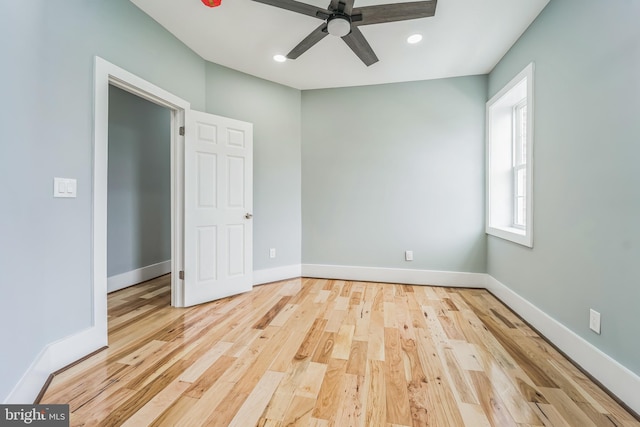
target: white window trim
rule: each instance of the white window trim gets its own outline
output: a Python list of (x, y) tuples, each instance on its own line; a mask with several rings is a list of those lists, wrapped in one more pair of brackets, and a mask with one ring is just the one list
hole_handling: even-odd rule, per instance
[[(534, 160), (533, 156), (534, 106), (534, 64), (531, 63), (516, 76), (501, 90), (486, 103), (486, 233), (490, 235), (514, 242), (527, 247), (533, 247), (533, 176)], [(510, 225), (501, 224), (494, 220), (492, 210), (496, 209), (495, 202), (492, 196), (497, 187), (492, 180), (492, 153), (496, 150), (492, 145), (492, 137), (496, 119), (494, 109), (504, 97), (526, 79), (527, 117), (527, 151), (526, 156), (527, 160), (526, 175), (526, 225), (523, 229)], [(509, 214), (512, 218), (513, 212), (513, 206), (511, 205)], [(514, 101), (513, 105), (518, 104)]]

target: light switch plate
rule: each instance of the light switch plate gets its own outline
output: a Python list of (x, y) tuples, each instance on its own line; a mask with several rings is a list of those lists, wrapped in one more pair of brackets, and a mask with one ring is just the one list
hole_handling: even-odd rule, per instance
[(589, 326), (591, 330), (598, 334), (602, 333), (601, 332), (601, 314), (598, 312), (592, 309), (590, 309), (590, 317)]
[(64, 178), (54, 177), (54, 192), (53, 196), (56, 198), (73, 198), (77, 197), (77, 183), (76, 179)]

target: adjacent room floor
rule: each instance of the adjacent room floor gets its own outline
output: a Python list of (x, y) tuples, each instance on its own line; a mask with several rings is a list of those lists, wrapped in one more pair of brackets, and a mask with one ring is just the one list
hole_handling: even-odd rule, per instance
[(170, 277), (166, 276), (109, 295), (109, 348), (56, 375), (41, 403), (70, 403), (71, 425), (140, 426), (394, 426), (640, 426), (639, 422), (485, 290), (462, 289), (311, 279), (297, 279), (256, 287), (252, 292), (187, 309), (170, 308)]

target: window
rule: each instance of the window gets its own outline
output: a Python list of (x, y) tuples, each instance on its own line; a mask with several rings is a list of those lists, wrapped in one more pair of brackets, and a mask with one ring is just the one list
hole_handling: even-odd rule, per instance
[(487, 103), (487, 218), (486, 233), (527, 246), (532, 247), (532, 216), (533, 208), (532, 197), (533, 101), (533, 64), (530, 64)]

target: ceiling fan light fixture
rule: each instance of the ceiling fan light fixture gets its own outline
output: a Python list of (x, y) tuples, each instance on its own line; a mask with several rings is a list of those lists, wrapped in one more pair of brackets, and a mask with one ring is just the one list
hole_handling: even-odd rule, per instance
[(407, 43), (412, 44), (416, 44), (420, 42), (423, 38), (424, 37), (420, 34), (413, 34), (407, 38)]
[(327, 25), (327, 30), (329, 34), (339, 37), (343, 37), (347, 35), (351, 32), (351, 23), (348, 17), (338, 16), (334, 16), (328, 20)]
[(274, 61), (279, 62), (281, 63), (286, 61), (287, 60), (286, 56), (285, 56), (281, 54), (277, 54), (273, 56)]

